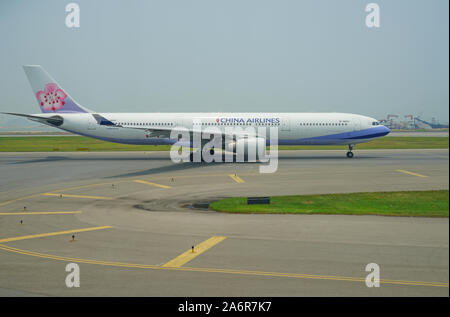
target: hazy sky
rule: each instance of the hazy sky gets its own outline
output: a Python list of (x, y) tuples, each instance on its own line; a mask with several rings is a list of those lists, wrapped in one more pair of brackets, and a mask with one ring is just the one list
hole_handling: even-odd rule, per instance
[[(269, 0), (150, 0), (115, 1), (107, 0), (50, 1), (0, 0), (0, 99), (0, 111), (35, 113), (39, 110), (21, 66), (25, 64), (40, 64), (80, 103), (99, 112), (189, 112), (193, 111), (292, 112), (349, 112), (383, 118), (389, 113), (401, 115), (412, 114), (428, 119), (435, 116), (442, 123), (448, 122), (449, 87), (449, 0), (392, 0), (388, 1), (334, 0)], [(380, 28), (368, 28), (365, 24), (365, 5), (375, 1), (380, 7)], [(65, 6), (72, 1), (80, 5), (80, 28), (67, 29)]]

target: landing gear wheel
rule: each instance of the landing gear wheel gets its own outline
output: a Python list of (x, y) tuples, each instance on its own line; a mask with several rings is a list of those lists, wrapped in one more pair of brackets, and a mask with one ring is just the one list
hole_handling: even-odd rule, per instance
[(354, 145), (352, 144), (348, 144), (348, 150), (350, 151), (348, 151), (346, 156), (349, 158), (353, 158), (354, 155), (352, 151), (354, 147)]
[[(189, 156), (189, 162), (197, 162), (195, 161), (194, 160), (194, 152), (191, 152)], [(202, 155), (201, 158), (200, 162), (205, 162), (203, 157)], [(199, 154), (201, 155), (201, 153)]]

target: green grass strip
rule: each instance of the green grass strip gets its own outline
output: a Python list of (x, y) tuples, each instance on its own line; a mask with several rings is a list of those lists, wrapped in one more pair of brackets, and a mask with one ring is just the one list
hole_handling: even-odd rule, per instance
[(280, 196), (271, 197), (271, 203), (267, 205), (247, 205), (247, 197), (228, 198), (217, 201), (210, 204), (210, 208), (217, 211), (237, 213), (257, 213), (290, 214), (337, 214), (360, 215), (408, 216), (437, 217), (449, 217), (449, 190), (436, 190), (434, 191), (414, 191), (382, 192), (339, 194)]
[[(37, 152), (92, 151), (166, 151), (170, 150), (170, 146), (164, 145), (130, 145), (107, 142), (80, 136), (41, 136), (37, 137), (0, 137), (0, 152)], [(449, 148), (449, 137), (385, 137), (367, 143), (357, 144), (354, 150), (363, 149), (442, 149)], [(329, 149), (346, 150), (346, 145), (338, 146), (279, 146), (279, 150), (312, 150)]]

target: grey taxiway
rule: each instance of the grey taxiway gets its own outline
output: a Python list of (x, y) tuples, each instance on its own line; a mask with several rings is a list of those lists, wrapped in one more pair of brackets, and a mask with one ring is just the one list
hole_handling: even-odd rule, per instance
[[(259, 163), (172, 163), (167, 152), (28, 153), (0, 153), (0, 295), (7, 296), (320, 296), (449, 296), (449, 218), (361, 216), (339, 215), (231, 214), (190, 207), (224, 197), (410, 190), (448, 189), (449, 150), (356, 150), (354, 159), (346, 159), (344, 151), (313, 151), (280, 151), (278, 171), (272, 174), (259, 174)], [(381, 287), (367, 288), (365, 266), (374, 262), (380, 266)], [(80, 270), (80, 288), (66, 287), (66, 264), (78, 263)]]

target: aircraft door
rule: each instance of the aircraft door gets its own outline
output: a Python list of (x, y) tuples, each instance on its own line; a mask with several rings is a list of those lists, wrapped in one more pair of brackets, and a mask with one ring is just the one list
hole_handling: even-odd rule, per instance
[(281, 117), (280, 120), (280, 126), (279, 137), (284, 138), (290, 137), (292, 134), (290, 118), (288, 117)]
[(96, 130), (97, 122), (92, 118), (88, 118), (88, 121), (87, 130), (93, 131), (91, 130)]
[(284, 117), (282, 118), (281, 119), (281, 132), (284, 132), (288, 134), (291, 132), (291, 128), (290, 119), (288, 117)]
[(361, 127), (362, 127), (361, 119), (359, 118), (355, 118), (354, 120), (350, 121), (352, 123), (353, 127), (353, 131), (358, 131), (362, 129)]

